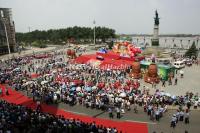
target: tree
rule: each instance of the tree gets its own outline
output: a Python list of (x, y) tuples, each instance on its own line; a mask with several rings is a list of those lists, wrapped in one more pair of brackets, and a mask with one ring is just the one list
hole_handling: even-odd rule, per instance
[(194, 41), (190, 48), (186, 51), (185, 56), (191, 58), (195, 58), (196, 60), (198, 53), (198, 51), (196, 47), (195, 43)]
[[(28, 33), (16, 33), (16, 40), (19, 42), (23, 42), (30, 43), (35, 41), (52, 43), (59, 44), (64, 41), (64, 42), (73, 38), (74, 42), (77, 43), (82, 42), (86, 42), (88, 43), (92, 41), (93, 39), (93, 29), (89, 27), (83, 27), (73, 26), (75, 27), (70, 27), (62, 29), (52, 29), (45, 31), (36, 30)], [(107, 39), (115, 38), (115, 30), (109, 28), (103, 27), (96, 27), (96, 37), (97, 39), (101, 39), (104, 43)]]

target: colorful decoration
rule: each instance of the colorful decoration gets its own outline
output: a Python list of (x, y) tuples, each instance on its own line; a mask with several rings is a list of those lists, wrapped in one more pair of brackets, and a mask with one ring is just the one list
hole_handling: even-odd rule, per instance
[(138, 79), (141, 78), (141, 71), (140, 66), (140, 62), (137, 62), (137, 61), (133, 63), (132, 68), (132, 72), (130, 73), (130, 77)]
[(141, 49), (137, 48), (132, 44), (128, 42), (125, 42), (121, 43), (116, 43), (113, 48), (113, 51), (117, 53), (121, 53), (119, 54), (124, 56), (128, 57), (126, 56), (130, 57), (134, 57), (138, 54), (142, 52)]
[(159, 83), (158, 69), (156, 64), (153, 63), (149, 65), (148, 71), (145, 75), (144, 77), (144, 81), (150, 83)]
[(99, 51), (101, 53), (107, 53), (107, 50), (104, 48), (100, 48)]
[(76, 54), (74, 50), (68, 49), (67, 51), (67, 55), (73, 59), (76, 58)]

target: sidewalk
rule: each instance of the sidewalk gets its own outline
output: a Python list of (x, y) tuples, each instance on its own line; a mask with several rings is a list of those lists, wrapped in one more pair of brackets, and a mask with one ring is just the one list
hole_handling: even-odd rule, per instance
[(9, 55), (11, 59), (14, 55), (15, 57), (18, 56), (22, 56), (31, 54), (35, 53), (39, 53), (44, 52), (51, 51), (57, 48), (55, 45), (54, 47), (40, 48), (36, 48), (34, 47), (27, 50), (23, 51), (19, 54), (20, 53), (11, 53), (10, 55), (8, 54), (0, 56), (0, 59), (8, 59), (9, 57)]
[[(180, 107), (178, 106), (176, 106), (170, 105), (172, 106), (168, 106), (168, 110), (176, 110)], [(200, 111), (200, 107), (197, 107), (197, 109), (194, 109), (192, 105), (190, 108), (191, 111)], [(187, 107), (185, 106), (183, 106), (183, 108), (185, 111)]]

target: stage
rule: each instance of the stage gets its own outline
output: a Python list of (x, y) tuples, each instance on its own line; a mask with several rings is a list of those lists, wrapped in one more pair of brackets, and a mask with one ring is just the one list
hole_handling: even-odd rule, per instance
[(134, 61), (140, 61), (144, 59), (146, 57), (142, 56), (128, 57), (124, 57), (119, 54), (112, 51), (108, 51), (107, 53), (100, 52), (96, 52), (96, 54), (90, 54), (82, 55), (74, 59), (74, 63), (81, 64), (89, 64), (95, 67), (97, 67), (101, 69), (126, 69), (131, 67)]

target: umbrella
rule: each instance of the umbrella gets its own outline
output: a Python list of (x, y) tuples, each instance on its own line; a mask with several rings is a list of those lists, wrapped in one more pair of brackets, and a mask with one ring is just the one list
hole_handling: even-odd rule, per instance
[(90, 87), (85, 87), (86, 92), (87, 91), (91, 91), (93, 89)]
[(89, 86), (92, 86), (94, 84), (91, 82), (87, 82), (88, 87)]
[(156, 95), (161, 96), (161, 92), (157, 91), (159, 92), (156, 92)]
[(26, 85), (34, 83), (32, 82), (34, 81), (29, 81), (24, 84)]
[(160, 92), (161, 97), (162, 96), (166, 94), (164, 92)]
[(84, 94), (79, 92), (77, 95), (80, 97), (83, 97)]
[(47, 83), (49, 82), (47, 81), (43, 81), (42, 80), (41, 85), (43, 85)]
[(124, 97), (126, 97), (126, 93), (122, 92), (122, 94), (121, 92), (119, 96), (123, 98)]
[(76, 90), (76, 87), (70, 87), (72, 88), (69, 90), (74, 91)]
[(170, 97), (173, 99), (176, 99), (176, 96), (174, 95)]
[(74, 80), (74, 84), (78, 85), (76, 84), (82, 84), (82, 81), (80, 80)]
[(166, 93), (163, 95), (170, 97), (171, 95), (172, 94)]
[(96, 90), (97, 88), (98, 87), (94, 86), (93, 85), (92, 90)]
[(81, 91), (81, 87), (77, 87), (76, 90), (76, 91), (80, 92), (78, 91)]
[(64, 84), (62, 85), (62, 89), (66, 89), (67, 86)]
[(110, 94), (109, 97), (114, 97), (114, 95), (112, 94)]
[(16, 68), (12, 71), (20, 71), (21, 69), (20, 68)]
[(105, 96), (107, 94), (103, 93), (102, 92), (101, 96)]
[(56, 91), (56, 94), (61, 94), (61, 92), (60, 91)]

